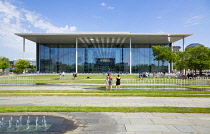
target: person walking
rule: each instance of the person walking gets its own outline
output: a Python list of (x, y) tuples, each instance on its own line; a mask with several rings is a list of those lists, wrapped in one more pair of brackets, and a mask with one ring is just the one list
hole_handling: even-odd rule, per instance
[(65, 72), (63, 70), (62, 74), (62, 78), (64, 78)]
[(116, 90), (120, 90), (120, 82), (121, 78), (119, 74), (118, 75), (116, 78)]
[(62, 72), (59, 73), (60, 79), (62, 78)]

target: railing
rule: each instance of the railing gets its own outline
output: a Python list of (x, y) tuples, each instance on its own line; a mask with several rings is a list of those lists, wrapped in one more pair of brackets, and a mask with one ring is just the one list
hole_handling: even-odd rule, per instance
[(161, 78), (147, 78), (139, 79), (141, 78), (136, 78), (121, 80), (121, 84), (125, 87), (127, 86), (129, 89), (129, 87), (133, 89), (150, 89), (159, 90), (157, 89), (166, 90), (189, 90), (189, 88), (202, 87), (210, 86), (210, 79), (207, 77), (198, 77), (194, 79), (179, 79)]
[(0, 85), (33, 85), (34, 84), (33, 80), (34, 81), (33, 77), (19, 77), (13, 76), (11, 77), (0, 77)]

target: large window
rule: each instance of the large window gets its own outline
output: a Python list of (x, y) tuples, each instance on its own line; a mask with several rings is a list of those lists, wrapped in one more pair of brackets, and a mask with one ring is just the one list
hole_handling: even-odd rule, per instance
[(132, 44), (132, 73), (136, 73), (149, 72), (154, 72), (167, 71), (167, 62), (165, 62), (163, 67), (162, 68), (162, 63), (160, 60), (159, 62), (154, 60), (156, 58), (153, 55), (152, 49), (151, 46), (156, 45), (167, 45), (165, 44)]
[(58, 73), (62, 71), (69, 72), (73, 72), (75, 71), (76, 59), (75, 53), (76, 49), (75, 48), (75, 44), (40, 44), (40, 72), (45, 73), (54, 73), (52, 72)]
[(106, 44), (101, 44), (97, 43), (99, 44), (88, 45), (80, 44), (78, 46), (78, 72), (81, 73), (100, 73), (110, 71), (118, 73), (122, 73), (129, 72), (129, 48), (124, 48), (129, 45), (123, 44), (125, 45)]

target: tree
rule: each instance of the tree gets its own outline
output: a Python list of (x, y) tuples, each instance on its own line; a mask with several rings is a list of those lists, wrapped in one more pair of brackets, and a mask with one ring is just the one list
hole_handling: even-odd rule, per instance
[(19, 72), (22, 72), (26, 70), (29, 66), (29, 62), (25, 60), (21, 59), (19, 59), (15, 64), (16, 68), (19, 70), (21, 71)]
[(185, 70), (188, 69), (189, 61), (189, 54), (185, 52), (177, 52), (175, 53), (176, 55), (177, 60), (175, 62), (174, 68), (180, 70), (180, 74), (181, 72), (181, 71), (185, 69)]
[(164, 64), (167, 60), (169, 63), (175, 62), (173, 61), (176, 61), (176, 56), (172, 51), (171, 47), (163, 46), (152, 46), (153, 54), (155, 57), (154, 61), (155, 60), (157, 60), (159, 64), (159, 61), (162, 61), (162, 70), (164, 65)]
[(29, 65), (28, 69), (29, 67), (29, 71), (34, 72), (35, 72), (36, 68), (36, 66), (34, 65)]
[(5, 69), (10, 67), (9, 60), (8, 58), (4, 57), (0, 57), (0, 69), (2, 69), (2, 73), (4, 74)]
[(196, 70), (199, 70), (199, 74), (202, 74), (202, 70), (207, 69), (209, 69), (210, 67), (210, 50), (209, 48), (204, 46), (203, 44), (202, 46), (198, 46), (193, 48), (188, 48), (186, 49), (186, 53), (190, 54), (189, 55), (189, 60), (188, 65), (189, 69), (191, 69), (195, 70), (195, 74), (196, 74)]

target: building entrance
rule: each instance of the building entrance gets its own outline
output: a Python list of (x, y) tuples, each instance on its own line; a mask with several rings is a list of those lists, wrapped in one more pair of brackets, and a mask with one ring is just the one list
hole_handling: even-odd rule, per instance
[(95, 65), (97, 69), (103, 72), (110, 71), (115, 71), (115, 58), (96, 58), (96, 64)]

